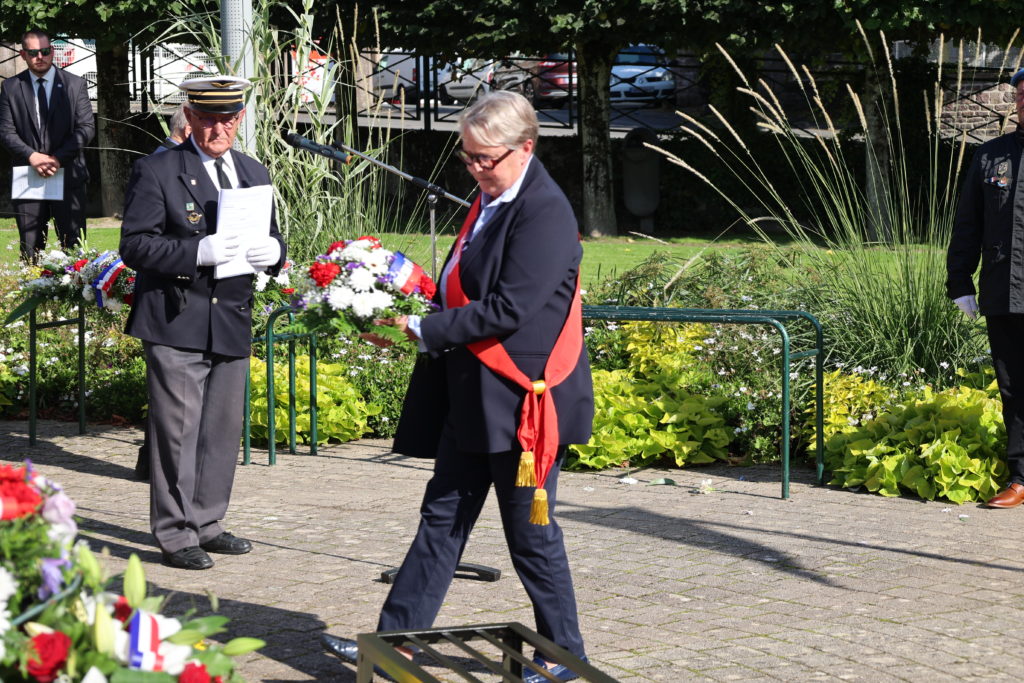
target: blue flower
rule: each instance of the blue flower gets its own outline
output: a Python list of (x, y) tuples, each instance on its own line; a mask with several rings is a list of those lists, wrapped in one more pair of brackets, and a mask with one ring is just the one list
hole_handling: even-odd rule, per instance
[(45, 558), (41, 560), (41, 567), (42, 583), (38, 591), (38, 599), (44, 600), (59, 592), (63, 585), (63, 569), (72, 566), (65, 552), (60, 558)]

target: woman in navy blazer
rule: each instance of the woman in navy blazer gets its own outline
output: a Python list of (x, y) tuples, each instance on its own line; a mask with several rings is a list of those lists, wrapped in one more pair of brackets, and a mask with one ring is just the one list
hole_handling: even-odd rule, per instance
[[(468, 346), (475, 342), (495, 338), (529, 380), (540, 379), (578, 293), (578, 276), (582, 253), (577, 224), (567, 198), (534, 155), (539, 126), (532, 106), (520, 95), (502, 90), (481, 97), (460, 119), (461, 148), (457, 153), (481, 189), (479, 200), (446, 261), (435, 301), (442, 309), (422, 319), (398, 318), (390, 322), (418, 341), (423, 351), (408, 388), (394, 448), (397, 453), (436, 458), (434, 474), (425, 491), (419, 528), (382, 610), (377, 630), (411, 630), (431, 627), (445, 596), (472, 529), (493, 483), (513, 564), (533, 604), (538, 632), (577, 656), (584, 657), (573, 587), (560, 527), (554, 518), (558, 472), (567, 444), (585, 442), (590, 438), (593, 415), (593, 394), (590, 371), (578, 319), (567, 328), (568, 336), (577, 335), (578, 357), (568, 376), (550, 391), (557, 409), (558, 447), (555, 463), (544, 482), (551, 522), (543, 526), (529, 521), (535, 488), (516, 484), (521, 452), (528, 448), (516, 437), (526, 390), (487, 367)], [(451, 273), (456, 265), (467, 304), (455, 307), (446, 306)], [(326, 649), (350, 661), (357, 654), (353, 642), (324, 635)], [(554, 665), (548, 669), (563, 681), (576, 676)]]

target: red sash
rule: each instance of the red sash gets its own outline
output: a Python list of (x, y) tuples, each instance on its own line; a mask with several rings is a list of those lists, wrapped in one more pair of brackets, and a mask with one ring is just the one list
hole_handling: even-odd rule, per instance
[[(527, 377), (515, 364), (502, 344), (495, 337), (471, 343), (467, 347), (488, 369), (520, 386), (525, 392), (517, 433), (523, 453), (517, 485), (532, 485), (537, 488), (530, 522), (541, 524), (547, 524), (546, 492), (542, 488), (554, 462), (559, 444), (558, 421), (555, 403), (550, 390), (569, 376), (578, 363), (583, 341), (579, 278), (577, 274), (576, 287), (567, 317), (546, 363), (542, 379), (534, 381)], [(463, 243), (479, 216), (480, 200), (479, 194), (471, 208), (454, 246), (453, 256), (456, 260), (446, 280), (445, 304), (447, 308), (458, 308), (470, 302), (461, 285), (460, 267)], [(524, 479), (522, 469), (531, 465), (531, 476)]]

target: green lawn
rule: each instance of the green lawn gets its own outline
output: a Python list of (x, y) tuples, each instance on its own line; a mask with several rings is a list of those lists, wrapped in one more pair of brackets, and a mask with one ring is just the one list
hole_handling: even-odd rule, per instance
[[(734, 249), (750, 244), (754, 240), (746, 239), (715, 240), (708, 238), (671, 238), (666, 240), (635, 237), (617, 237), (613, 238), (590, 239), (584, 240), (583, 288), (592, 286), (595, 282), (625, 271), (658, 251), (667, 251), (678, 258), (688, 259), (707, 249)], [(430, 235), (418, 233), (380, 235), (385, 247), (403, 252), (418, 263), (430, 264)], [(113, 219), (90, 219), (88, 227), (88, 243), (90, 247), (102, 250), (118, 248), (119, 226)], [(18, 258), (18, 236), (12, 219), (0, 219), (0, 264), (15, 264)], [(449, 234), (438, 238), (438, 260), (443, 259), (454, 238)], [(48, 244), (55, 244), (55, 236), (51, 230)]]

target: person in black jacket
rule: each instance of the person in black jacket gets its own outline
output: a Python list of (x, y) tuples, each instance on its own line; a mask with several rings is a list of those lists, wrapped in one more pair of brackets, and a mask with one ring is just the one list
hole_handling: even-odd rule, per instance
[(28, 66), (27, 70), (5, 80), (0, 88), (0, 142), (12, 154), (14, 167), (31, 166), (30, 172), (46, 178), (64, 169), (63, 200), (12, 200), (19, 233), (22, 259), (33, 260), (45, 246), (49, 220), (53, 218), (60, 244), (64, 249), (76, 245), (85, 234), (86, 185), (88, 174), (83, 151), (95, 136), (95, 123), (85, 80), (53, 66), (53, 48), (46, 32), (32, 30), (22, 36), (20, 54)]
[[(455, 152), (481, 189), (442, 270), (435, 301), (442, 309), (421, 319), (400, 317), (389, 322), (418, 342), (425, 353), (412, 374), (394, 444), (394, 452), (436, 458), (433, 475), (423, 497), (420, 526), (380, 614), (377, 630), (419, 630), (432, 626), (490, 488), (494, 488), (513, 565), (533, 605), (537, 632), (585, 661), (586, 657), (562, 532), (554, 518), (558, 473), (567, 445), (589, 441), (594, 411), (591, 375), (583, 339), (579, 297), (579, 270), (583, 253), (576, 221), (568, 200), (533, 153), (539, 132), (535, 110), (523, 96), (500, 90), (481, 97), (460, 119), (461, 148)], [(344, 660), (356, 661), (356, 642), (322, 634), (324, 647)], [(537, 655), (534, 666), (547, 668), (558, 680), (571, 680), (576, 674)], [(523, 680), (549, 680), (532, 671)]]
[[(947, 256), (947, 293), (967, 317), (985, 316), (992, 356), (1001, 397), (1007, 437), (1007, 462), (1010, 474), (1009, 486), (986, 503), (992, 508), (1010, 508), (1024, 504), (1024, 356), (1017, 345), (1024, 336), (1024, 183), (1021, 178), (1024, 149), (1024, 68), (1010, 79), (1014, 88), (1018, 125), (1016, 130), (984, 143), (975, 153), (964, 181)], [(978, 296), (972, 279), (980, 261), (981, 266)]]
[[(248, 80), (223, 76), (186, 81), (180, 86), (188, 92), (187, 117), (193, 133), (189, 139), (173, 149), (137, 160), (127, 191), (120, 250), (124, 263), (137, 271), (134, 299), (125, 332), (142, 340), (146, 356), (149, 403), (146, 441), (150, 450), (151, 528), (168, 565), (188, 569), (207, 569), (214, 564), (207, 553), (242, 554), (251, 551), (251, 543), (224, 530), (221, 523), (228, 506), (240, 443), (243, 419), (242, 402), (250, 352), (253, 274), (216, 279), (215, 267), (233, 260), (240, 248), (238, 235), (217, 233), (219, 190), (270, 185), (269, 172), (261, 163), (231, 148), (244, 113), (243, 92)], [(272, 213), (269, 235), (254, 236), (244, 257), (253, 268), (278, 272), (285, 260), (285, 246)]]

